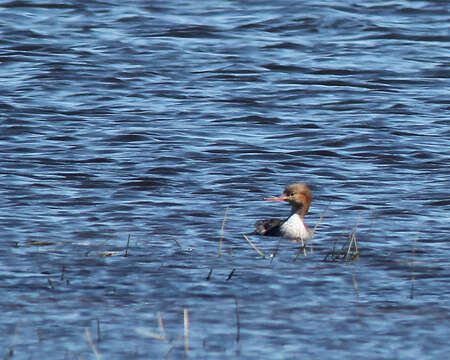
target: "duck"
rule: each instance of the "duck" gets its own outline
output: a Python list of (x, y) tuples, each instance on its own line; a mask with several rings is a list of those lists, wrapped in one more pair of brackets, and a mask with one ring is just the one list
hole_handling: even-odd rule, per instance
[(255, 234), (267, 236), (275, 236), (289, 239), (294, 241), (303, 242), (309, 240), (313, 237), (313, 233), (307, 226), (304, 221), (305, 214), (307, 215), (313, 198), (312, 193), (307, 184), (303, 183), (293, 183), (295, 184), (288, 185), (280, 196), (265, 198), (264, 201), (279, 202), (287, 202), (291, 207), (291, 213), (285, 220), (272, 218), (265, 220), (260, 220), (255, 223)]

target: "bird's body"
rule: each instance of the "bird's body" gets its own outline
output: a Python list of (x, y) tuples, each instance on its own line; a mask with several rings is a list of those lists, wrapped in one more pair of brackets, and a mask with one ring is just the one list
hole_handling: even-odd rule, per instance
[(312, 199), (312, 193), (306, 184), (302, 183), (288, 185), (281, 196), (273, 198), (266, 198), (267, 201), (283, 201), (288, 202), (291, 206), (291, 215), (285, 220), (277, 219), (261, 220), (255, 223), (255, 230), (256, 234), (268, 236), (278, 236), (298, 241), (302, 241), (309, 240), (313, 235), (304, 222), (304, 217), (308, 212)]

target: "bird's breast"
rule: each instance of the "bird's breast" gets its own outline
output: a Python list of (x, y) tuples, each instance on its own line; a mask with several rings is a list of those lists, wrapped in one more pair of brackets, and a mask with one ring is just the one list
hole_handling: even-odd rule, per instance
[(290, 216), (281, 226), (280, 230), (283, 237), (293, 239), (299, 239), (308, 240), (313, 236), (305, 224), (301, 216), (296, 213)]

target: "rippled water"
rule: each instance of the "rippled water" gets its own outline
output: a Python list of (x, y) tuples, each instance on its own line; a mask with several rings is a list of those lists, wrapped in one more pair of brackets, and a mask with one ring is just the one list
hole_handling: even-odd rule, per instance
[[(135, 359), (162, 358), (327, 359), (360, 358), (438, 359), (448, 355), (450, 189), (449, 8), (447, 1), (212, 1), (208, 2), (154, 1), (75, 1), (45, 2), (37, 1), (1, 1), (0, 46), (0, 157), (2, 241), (0, 251), (2, 357), (7, 358), (94, 358)], [(286, 206), (263, 202), (262, 198), (279, 194), (288, 183), (308, 182), (315, 196), (307, 222), (311, 228), (324, 215), (305, 257), (296, 243), (250, 235), (251, 240), (267, 257), (263, 259), (241, 235), (252, 231), (256, 219), (288, 215)], [(361, 257), (352, 261), (323, 261), (333, 247), (340, 248), (355, 230)]]

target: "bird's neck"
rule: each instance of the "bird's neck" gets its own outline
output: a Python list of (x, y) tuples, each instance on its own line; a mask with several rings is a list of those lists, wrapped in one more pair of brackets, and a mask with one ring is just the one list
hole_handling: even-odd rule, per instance
[(304, 208), (303, 206), (299, 206), (295, 204), (291, 205), (291, 212), (290, 216), (296, 214), (302, 218), (303, 219), (305, 215)]

